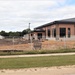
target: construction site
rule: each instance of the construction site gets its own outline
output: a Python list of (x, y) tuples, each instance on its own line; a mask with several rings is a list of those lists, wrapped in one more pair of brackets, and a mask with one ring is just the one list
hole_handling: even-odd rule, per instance
[(7, 50), (13, 51), (11, 50), (16, 51), (21, 51), (34, 50), (54, 50), (67, 48), (70, 49), (74, 49), (75, 47), (75, 41), (68, 41), (64, 39), (65, 40), (58, 40), (60, 41), (52, 40), (35, 40), (29, 39), (31, 40), (25, 40), (24, 38), (20, 37), (18, 38), (14, 37), (12, 38), (8, 38), (0, 39), (0, 51), (9, 51)]

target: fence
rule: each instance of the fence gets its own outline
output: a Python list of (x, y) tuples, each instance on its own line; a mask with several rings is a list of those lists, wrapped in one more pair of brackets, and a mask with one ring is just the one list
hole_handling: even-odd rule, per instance
[(28, 40), (26, 40), (22, 37), (6, 37), (2, 39), (0, 39), (0, 50), (25, 50), (30, 49), (29, 46), (30, 48), (30, 44)]
[(61, 41), (46, 41), (48, 40), (40, 41), (33, 41), (32, 39), (29, 41), (25, 39), (22, 37), (6, 37), (2, 39), (0, 39), (0, 50), (34, 50), (38, 49), (47, 50), (52, 50), (66, 48), (70, 48), (74, 49), (75, 47), (75, 41), (65, 41), (67, 40)]

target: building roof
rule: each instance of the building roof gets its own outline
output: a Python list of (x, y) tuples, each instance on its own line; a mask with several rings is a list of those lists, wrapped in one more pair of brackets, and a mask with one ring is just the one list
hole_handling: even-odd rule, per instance
[(50, 26), (56, 24), (75, 24), (75, 18), (71, 18), (69, 19), (59, 20), (48, 23), (35, 28), (36, 29), (38, 29), (44, 27)]
[(75, 18), (71, 18), (69, 19), (60, 20), (58, 21), (65, 22), (74, 22), (75, 24)]
[(31, 32), (45, 32), (45, 30), (41, 30), (37, 29), (38, 30), (34, 30)]

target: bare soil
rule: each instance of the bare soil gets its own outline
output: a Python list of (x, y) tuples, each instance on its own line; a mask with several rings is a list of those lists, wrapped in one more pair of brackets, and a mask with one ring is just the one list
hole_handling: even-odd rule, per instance
[(58, 67), (54, 67), (46, 68), (48, 67), (42, 68), (32, 68), (24, 69), (20, 69), (6, 70), (0, 70), (0, 75), (75, 75), (75, 65), (73, 66), (64, 66)]

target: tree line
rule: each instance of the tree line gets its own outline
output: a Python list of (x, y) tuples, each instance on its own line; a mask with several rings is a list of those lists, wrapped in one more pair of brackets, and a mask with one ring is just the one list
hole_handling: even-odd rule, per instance
[(16, 37), (24, 36), (24, 35), (29, 33), (31, 30), (30, 29), (26, 29), (22, 31), (11, 32), (13, 31), (7, 32), (6, 32), (2, 30), (0, 33), (1, 36), (5, 36), (6, 38), (6, 36), (11, 37), (18, 36)]

